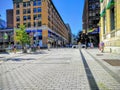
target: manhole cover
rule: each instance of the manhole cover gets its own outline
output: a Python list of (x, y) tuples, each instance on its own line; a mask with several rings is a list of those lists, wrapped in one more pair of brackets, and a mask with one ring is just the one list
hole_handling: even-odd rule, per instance
[(103, 56), (103, 54), (96, 54), (96, 56)]
[(120, 60), (116, 59), (103, 59), (103, 60), (113, 66), (120, 66)]

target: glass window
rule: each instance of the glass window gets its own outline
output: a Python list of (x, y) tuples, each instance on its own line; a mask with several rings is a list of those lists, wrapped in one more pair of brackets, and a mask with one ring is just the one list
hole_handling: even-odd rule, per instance
[(27, 20), (27, 16), (23, 16), (23, 20)]
[(26, 14), (26, 9), (23, 9), (23, 14)]
[(20, 16), (17, 16), (16, 19), (16, 21), (20, 21)]
[(16, 13), (17, 15), (21, 13), (20, 12), (19, 10), (16, 10)]
[(33, 6), (36, 6), (37, 4), (37, 2), (35, 0), (33, 3)]
[(23, 7), (26, 7), (27, 6), (25, 1), (24, 3), (23, 1)]
[(38, 14), (38, 18), (40, 19), (41, 18), (41, 14)]
[(22, 24), (25, 25), (26, 28), (26, 23), (24, 23)]
[(41, 0), (37, 2), (38, 6), (42, 5), (41, 4)]
[(31, 27), (31, 23), (29, 21), (28, 23), (28, 27)]
[(34, 17), (34, 21), (37, 17), (37, 15), (34, 15), (33, 19)]
[(36, 22), (34, 22), (34, 28), (36, 26)]
[(27, 11), (28, 14), (32, 12), (31, 11), (29, 8)]
[(35, 13), (37, 13), (37, 8), (34, 8), (33, 11)]
[(27, 6), (30, 6), (30, 2), (27, 2)]
[(27, 17), (29, 21), (31, 18), (31, 16), (29, 15)]
[(113, 6), (110, 10), (111, 23), (111, 30), (114, 30), (115, 28), (115, 18), (114, 14), (115, 14), (114, 8)]
[(20, 24), (18, 22), (16, 26), (18, 27), (16, 28), (19, 28)]
[(41, 26), (41, 21), (38, 21), (38, 26)]
[(41, 12), (41, 8), (38, 8), (38, 12)]
[(16, 8), (19, 8), (21, 6), (18, 4), (16, 4)]

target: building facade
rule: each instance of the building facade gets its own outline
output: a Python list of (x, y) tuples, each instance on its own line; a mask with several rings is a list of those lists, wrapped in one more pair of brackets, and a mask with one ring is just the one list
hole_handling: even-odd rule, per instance
[(100, 34), (100, 41), (103, 41), (105, 44), (104, 52), (117, 53), (119, 53), (120, 55), (120, 8), (119, 10), (120, 6), (120, 0), (101, 0), (101, 16), (100, 25), (101, 29)]
[(7, 28), (13, 28), (14, 27), (13, 18), (14, 17), (13, 14), (13, 9), (9, 9), (7, 10), (6, 11), (6, 16), (7, 24)]
[(89, 38), (89, 42), (93, 42), (95, 46), (98, 46), (99, 40), (99, 25), (98, 25), (100, 18), (100, 1), (98, 0), (85, 0), (83, 14), (82, 20), (83, 22), (83, 29), (88, 36)]
[(18, 28), (19, 25), (26, 25), (27, 29), (26, 31), (30, 34), (33, 35), (34, 40), (36, 41), (37, 38), (38, 42), (33, 42), (35, 43), (39, 43), (41, 47), (45, 47), (47, 46), (47, 42), (50, 42), (52, 46), (61, 45), (68, 43), (68, 37), (69, 39), (67, 27), (66, 26), (60, 15), (54, 5), (52, 1), (53, 0), (13, 0), (14, 8), (14, 28)]
[(6, 22), (0, 18), (0, 29), (2, 29), (6, 28)]
[(69, 39), (68, 37), (68, 43), (69, 45), (72, 44), (72, 34), (71, 29), (69, 24), (66, 24), (66, 25), (68, 29), (68, 35)]
[(13, 37), (14, 33), (14, 30), (12, 29), (0, 29), (0, 52), (6, 48), (8, 48), (8, 46), (12, 46), (10, 45), (14, 44), (14, 35)]

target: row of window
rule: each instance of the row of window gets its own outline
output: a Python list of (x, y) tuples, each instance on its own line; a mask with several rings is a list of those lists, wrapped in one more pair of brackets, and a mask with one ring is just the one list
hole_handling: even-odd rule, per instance
[[(32, 23), (34, 24), (34, 27), (38, 27), (42, 25), (41, 22), (42, 21), (40, 21)], [(32, 22), (26, 22), (28, 23), (24, 23), (22, 24), (29, 28), (32, 26), (31, 23)], [(17, 23), (16, 27), (17, 25), (17, 29), (18, 27), (19, 29), (20, 23)]]
[[(33, 13), (40, 13), (41, 12), (41, 8), (39, 6), (38, 8), (34, 8), (33, 11)], [(30, 14), (31, 12), (30, 8), (28, 9), (23, 9), (23, 14)], [(20, 14), (20, 10), (16, 10), (16, 15), (19, 15)]]
[[(33, 1), (33, 6), (41, 6), (41, 0), (35, 0), (37, 1)], [(31, 5), (30, 1), (26, 2), (23, 2), (23, 7), (27, 7), (31, 6)], [(20, 4), (18, 4), (20, 3), (16, 4), (16, 8), (20, 8)]]
[[(35, 21), (37, 19), (41, 19), (41, 14), (37, 14), (39, 15), (34, 15), (33, 18)], [(27, 20), (31, 20), (31, 16), (29, 15), (27, 16), (23, 16), (23, 20), (26, 21)], [(20, 16), (17, 16), (16, 19), (17, 22), (21, 21), (20, 20)]]

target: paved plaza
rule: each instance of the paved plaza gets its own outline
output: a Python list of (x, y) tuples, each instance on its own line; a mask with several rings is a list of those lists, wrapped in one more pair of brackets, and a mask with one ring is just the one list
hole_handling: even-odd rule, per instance
[(98, 63), (83, 49), (81, 50), (81, 54), (79, 50), (80, 49), (63, 48), (65, 49), (51, 49), (50, 51), (44, 50), (40, 50), (42, 51), (35, 53), (23, 54), (21, 53), (13, 54), (4, 55), (6, 54), (1, 54), (0, 66), (0, 90), (100, 90), (120, 90), (120, 83), (114, 78)]

